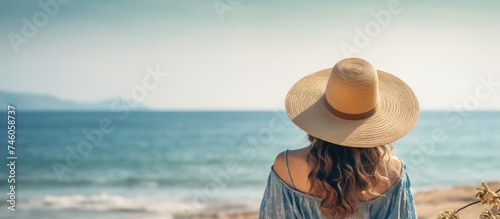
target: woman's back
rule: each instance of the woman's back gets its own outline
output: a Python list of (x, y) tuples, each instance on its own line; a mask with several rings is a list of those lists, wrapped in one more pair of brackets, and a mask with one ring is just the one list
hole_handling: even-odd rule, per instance
[[(321, 209), (322, 198), (309, 194), (310, 184), (307, 180), (310, 169), (307, 164), (307, 155), (309, 150), (307, 147), (296, 150), (282, 152), (276, 158), (275, 163), (271, 169), (263, 199), (261, 204), (259, 218), (324, 218)], [(370, 195), (364, 196), (364, 201), (358, 203), (358, 212), (349, 218), (385, 218), (389, 219), (402, 218), (417, 218), (414, 206), (413, 196), (410, 189), (411, 185), (407, 175), (405, 165), (397, 158), (391, 155), (391, 159), (388, 163), (387, 169), (391, 185), (387, 186), (379, 184), (373, 189), (380, 194), (376, 196)]]
[[(276, 174), (284, 183), (298, 191), (308, 194), (311, 189), (308, 180), (308, 176), (312, 169), (308, 164), (307, 159), (311, 147), (305, 147), (294, 150), (288, 150), (280, 153), (276, 158), (273, 167), (273, 169)], [(382, 162), (383, 165), (379, 167), (382, 173), (387, 171), (387, 177), (389, 180), (389, 184), (372, 183), (377, 186), (372, 189), (377, 193), (381, 194), (398, 181), (400, 177), (402, 166), (401, 160), (394, 156), (386, 156), (386, 158), (391, 160), (388, 162)], [(365, 201), (371, 200), (377, 197), (377, 195), (369, 194), (362, 194)], [(287, 158), (285, 161), (285, 154), (287, 154)], [(290, 177), (287, 175), (290, 174)]]

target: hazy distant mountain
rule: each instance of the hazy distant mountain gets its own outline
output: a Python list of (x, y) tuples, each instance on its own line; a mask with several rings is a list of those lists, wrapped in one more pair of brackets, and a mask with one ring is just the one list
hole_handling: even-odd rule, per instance
[[(52, 96), (35, 94), (19, 93), (0, 91), (0, 107), (7, 107), (7, 104), (14, 104), (18, 110), (24, 110), (63, 111), (67, 110), (70, 111), (112, 111), (113, 103), (117, 100), (113, 99), (92, 103), (84, 103), (66, 100), (62, 100)], [(143, 106), (138, 106), (136, 107), (130, 108), (130, 110), (150, 110)]]

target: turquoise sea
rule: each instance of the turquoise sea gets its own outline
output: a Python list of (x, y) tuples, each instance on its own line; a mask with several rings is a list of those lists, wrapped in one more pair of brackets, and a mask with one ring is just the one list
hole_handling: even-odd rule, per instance
[[(16, 162), (16, 212), (7, 211), (8, 175), (6, 113), (1, 113), (0, 140), (6, 146), (0, 150), (0, 158), (4, 164), (0, 168), (0, 205), (0, 218), (18, 219), (23, 218), (94, 218), (171, 218), (175, 213), (196, 211), (204, 209), (257, 209), (271, 165), (276, 154), (288, 148), (297, 148), (306, 145), (305, 135), (289, 121), (283, 112), (132, 112), (128, 114), (109, 112), (20, 112), (16, 116), (16, 154), (18, 158)], [(412, 182), (415, 191), (439, 187), (449, 187), (461, 185), (476, 185), (481, 181), (500, 180), (500, 112), (422, 112), (418, 124), (410, 134), (397, 142), (393, 152), (407, 164)]]

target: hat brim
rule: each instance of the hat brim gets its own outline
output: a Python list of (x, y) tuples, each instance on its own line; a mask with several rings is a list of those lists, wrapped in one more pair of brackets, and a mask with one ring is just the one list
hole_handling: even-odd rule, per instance
[(380, 100), (373, 115), (365, 119), (357, 120), (349, 120), (338, 117), (332, 114), (327, 108), (324, 95), (327, 83), (329, 79), (331, 68), (308, 75), (297, 82), (289, 91), (285, 101), (286, 112), (293, 123), (310, 135), (329, 142), (344, 146), (365, 148), (381, 146), (393, 142), (402, 137), (411, 131), (418, 120), (419, 112), (419, 107), (417, 98), (411, 89), (405, 82), (393, 75), (383, 71), (377, 70), (379, 82), (379, 96)]

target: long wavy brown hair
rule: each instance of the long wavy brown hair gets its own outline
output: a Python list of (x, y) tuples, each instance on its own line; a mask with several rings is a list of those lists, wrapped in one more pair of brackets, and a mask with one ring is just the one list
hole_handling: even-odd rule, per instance
[[(367, 194), (376, 196), (380, 194), (374, 190), (375, 186), (380, 183), (384, 183), (390, 187), (390, 182), (385, 168), (379, 168), (388, 163), (390, 159), (390, 150), (385, 146), (370, 148), (359, 148), (340, 146), (314, 137), (309, 134), (308, 138), (311, 143), (311, 148), (307, 158), (308, 164), (312, 169), (308, 176), (310, 187), (310, 194), (317, 196), (322, 198), (321, 205), (321, 210), (324, 216), (328, 218), (338, 218), (343, 219), (356, 214), (358, 211), (357, 205), (363, 201), (368, 201), (363, 199)], [(394, 145), (389, 144), (390, 148)]]

